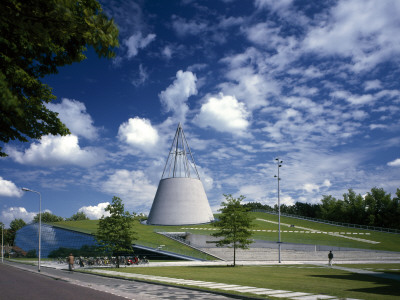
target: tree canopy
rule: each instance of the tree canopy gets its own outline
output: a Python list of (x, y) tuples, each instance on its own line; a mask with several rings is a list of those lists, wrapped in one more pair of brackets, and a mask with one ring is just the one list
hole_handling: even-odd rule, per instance
[[(64, 221), (64, 218), (60, 216), (55, 215), (49, 212), (43, 212), (41, 215), (41, 221), (45, 223), (49, 223), (58, 222)], [(39, 222), (39, 214), (38, 214), (34, 217), (33, 221), (35, 222)]]
[[(38, 0), (34, 1), (12, 0), (1, 0), (0, 5), (0, 142), (7, 143), (11, 140), (18, 140), (22, 142), (27, 142), (29, 138), (38, 140), (42, 135), (53, 134), (67, 135), (69, 131), (65, 125), (57, 118), (58, 114), (49, 110), (45, 105), (56, 98), (48, 85), (42, 83), (41, 80), (45, 75), (57, 73), (59, 67), (82, 61), (87, 57), (83, 54), (91, 45), (99, 56), (109, 58), (115, 55), (113, 49), (118, 46), (118, 30), (114, 22), (107, 17), (96, 0)], [(0, 146), (0, 156), (7, 155)]]
[(219, 229), (219, 231), (211, 235), (215, 237), (223, 237), (215, 244), (219, 247), (227, 246), (233, 248), (233, 266), (236, 266), (236, 248), (244, 249), (248, 249), (250, 244), (253, 242), (250, 238), (252, 235), (251, 228), (253, 219), (249, 213), (249, 209), (241, 205), (241, 201), (246, 198), (242, 195), (238, 198), (233, 198), (231, 194), (224, 194), (226, 201), (221, 204), (222, 208), (218, 210), (222, 213), (218, 216), (218, 220), (211, 224)]
[(124, 209), (124, 205), (119, 197), (114, 196), (111, 203), (106, 207), (105, 211), (109, 212), (111, 216), (105, 217), (104, 216), (99, 220), (98, 229), (96, 234), (96, 238), (100, 248), (104, 249), (107, 253), (114, 253), (117, 257), (117, 267), (119, 267), (119, 253), (124, 252), (132, 252), (132, 244), (133, 240), (136, 240), (136, 234), (133, 230), (134, 222), (134, 214), (131, 214)]
[(67, 221), (74, 221), (89, 220), (89, 219), (84, 212), (78, 212), (76, 213), (69, 218), (64, 219)]
[[(338, 199), (330, 195), (324, 195), (321, 200), (321, 203), (315, 204), (297, 202), (293, 205), (281, 205), (281, 212), (284, 213), (338, 222), (389, 228), (400, 229), (400, 189), (397, 189), (395, 197), (393, 197), (382, 188), (374, 187), (364, 196), (355, 193), (353, 189), (349, 189), (347, 193), (344, 193), (342, 199)], [(251, 202), (242, 205), (252, 210), (260, 209), (278, 212), (278, 206), (276, 205), (272, 208), (265, 204)]]

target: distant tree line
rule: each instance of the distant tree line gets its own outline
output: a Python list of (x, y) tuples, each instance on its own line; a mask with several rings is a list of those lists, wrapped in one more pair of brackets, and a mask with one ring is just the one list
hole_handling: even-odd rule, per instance
[[(320, 204), (313, 204), (298, 202), (292, 205), (281, 204), (281, 213), (285, 213), (290, 214), (313, 218), (317, 218), (331, 221), (389, 228), (400, 229), (400, 189), (397, 189), (395, 196), (393, 198), (390, 193), (386, 193), (383, 188), (374, 188), (364, 196), (357, 194), (350, 188), (347, 193), (343, 194), (343, 199), (337, 199), (330, 195), (324, 195)], [(242, 205), (252, 210), (257, 209), (261, 209), (269, 211), (277, 212), (278, 208), (277, 203), (274, 207), (256, 202), (251, 202)]]

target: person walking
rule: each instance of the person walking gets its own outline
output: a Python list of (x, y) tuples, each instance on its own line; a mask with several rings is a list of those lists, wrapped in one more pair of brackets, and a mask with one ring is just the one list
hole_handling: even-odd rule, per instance
[(74, 257), (72, 253), (70, 253), (67, 260), (68, 262), (69, 267), (69, 271), (73, 271), (74, 267)]
[(329, 266), (332, 266), (333, 254), (331, 250), (328, 255), (329, 262)]

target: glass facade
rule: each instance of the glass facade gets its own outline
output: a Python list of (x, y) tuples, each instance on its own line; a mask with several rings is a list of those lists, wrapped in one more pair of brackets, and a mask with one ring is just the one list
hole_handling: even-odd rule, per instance
[[(59, 249), (61, 247), (75, 249), (79, 249), (85, 245), (92, 246), (97, 244), (93, 235), (83, 233), (56, 227), (42, 223), (41, 230), (41, 257), (47, 257), (51, 251)], [(33, 223), (28, 225), (27, 225), (17, 231), (14, 245), (27, 252), (34, 249), (38, 254), (38, 235), (39, 223)]]

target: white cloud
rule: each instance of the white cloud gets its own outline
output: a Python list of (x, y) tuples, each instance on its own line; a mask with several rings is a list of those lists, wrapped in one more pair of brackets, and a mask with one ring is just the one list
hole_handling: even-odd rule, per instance
[(170, 46), (165, 46), (162, 51), (163, 56), (168, 59), (171, 59), (173, 52), (173, 51)]
[(279, 36), (280, 29), (276, 27), (271, 27), (271, 23), (259, 23), (251, 27), (245, 29), (246, 37), (252, 42), (256, 44), (265, 46), (270, 49), (275, 49), (279, 46), (287, 43), (286, 39)]
[(1, 219), (7, 228), (12, 220), (19, 218), (22, 219), (27, 223), (31, 222), (36, 215), (37, 213), (32, 212), (28, 212), (24, 207), (9, 207), (1, 212)]
[(25, 150), (24, 152), (20, 152), (13, 148), (8, 148), (10, 157), (19, 163), (24, 164), (42, 166), (47, 166), (74, 165), (86, 167), (92, 166), (100, 162), (103, 158), (102, 153), (92, 148), (85, 148), (81, 149), (78, 143), (78, 137), (74, 135), (62, 136), (58, 136), (46, 135), (41, 138), (38, 143), (31, 144), (30, 148)]
[(0, 196), (11, 197), (21, 197), (23, 193), (13, 182), (8, 180), (4, 179), (0, 176)]
[(124, 41), (124, 44), (128, 47), (128, 51), (127, 55), (129, 59), (137, 55), (139, 50), (144, 48), (148, 46), (151, 42), (155, 40), (156, 36), (155, 34), (149, 34), (145, 37), (143, 37), (141, 32), (137, 32)]
[(235, 134), (242, 135), (249, 125), (248, 119), (250, 114), (246, 110), (245, 105), (237, 100), (235, 97), (227, 95), (225, 97), (221, 92), (218, 97), (210, 97), (207, 102), (203, 104), (198, 115), (195, 117), (194, 122), (201, 127), (211, 127), (218, 131), (225, 132), (229, 132)]
[(282, 0), (278, 1), (272, 0), (255, 0), (254, 4), (256, 8), (261, 9), (266, 8), (270, 9), (275, 12), (277, 11), (281, 11), (286, 10), (290, 7), (293, 1), (294, 0)]
[(111, 203), (107, 202), (99, 203), (99, 204), (95, 206), (84, 206), (79, 209), (78, 212), (84, 212), (89, 219), (93, 219), (95, 220), (99, 219), (104, 215), (105, 217), (110, 216), (110, 213), (105, 211), (105, 208)]
[(381, 89), (382, 87), (381, 81), (379, 80), (369, 80), (371, 81), (367, 81), (364, 83), (364, 87), (365, 91), (373, 90), (377, 89)]
[(88, 139), (93, 140), (98, 137), (98, 132), (97, 128), (93, 126), (93, 121), (90, 115), (87, 114), (85, 104), (76, 100), (72, 100), (65, 98), (63, 98), (61, 103), (57, 104), (47, 104), (47, 107), (51, 110), (59, 113), (59, 117), (62, 122), (70, 129), (71, 133), (75, 135), (84, 137)]
[(326, 15), (326, 19), (321, 19), (321, 23), (310, 31), (304, 42), (305, 48), (317, 52), (323, 56), (337, 54), (346, 57), (351, 57), (354, 63), (350, 67), (355, 71), (368, 70), (380, 63), (391, 58), (400, 53), (400, 38), (397, 33), (400, 28), (398, 17), (400, 13), (400, 2), (395, 0), (389, 1), (375, 1), (371, 0), (367, 1), (350, 0), (348, 1), (339, 1)]
[[(138, 207), (142, 208), (145, 207), (149, 208), (155, 195), (157, 187), (151, 183), (144, 172), (139, 170), (137, 171), (129, 171), (125, 169), (120, 169), (111, 174), (108, 178), (102, 185), (103, 191), (114, 195), (120, 196), (129, 207), (134, 209)], [(136, 209), (135, 212), (139, 212)]]
[(189, 35), (196, 35), (203, 32), (208, 29), (207, 28), (207, 24), (203, 21), (195, 20), (188, 21), (182, 18), (175, 16), (173, 16), (173, 20), (172, 24), (173, 28), (177, 34), (178, 36), (183, 37)]
[(348, 102), (353, 105), (360, 105), (369, 104), (373, 102), (378, 98), (371, 94), (366, 94), (360, 95), (352, 94), (346, 91), (341, 90), (337, 90), (337, 91), (331, 93), (330, 96), (346, 100)]
[(159, 136), (157, 131), (151, 124), (150, 120), (144, 119), (138, 117), (134, 117), (136, 118), (131, 118), (126, 122), (120, 125), (118, 132), (118, 138), (119, 140), (137, 148), (144, 150), (148, 150), (150, 148), (155, 146), (159, 140)]
[(132, 84), (137, 87), (142, 85), (145, 83), (149, 76), (146, 68), (141, 64), (139, 66), (139, 72), (137, 77), (136, 77), (132, 80)]
[(196, 75), (189, 71), (184, 72), (180, 70), (176, 73), (176, 78), (172, 84), (159, 94), (159, 97), (167, 112), (172, 111), (179, 121), (184, 122), (187, 113), (189, 109), (186, 103), (187, 99), (191, 96), (197, 94), (196, 82), (197, 80)]
[(233, 95), (239, 100), (244, 102), (249, 109), (252, 110), (265, 106), (269, 103), (266, 99), (280, 94), (280, 87), (276, 80), (263, 71), (268, 68), (265, 64), (265, 58), (263, 54), (254, 48), (249, 48), (243, 53), (226, 57), (220, 61), (227, 64), (227, 70), (224, 76), (230, 81), (221, 83), (218, 86), (224, 94)]
[(315, 184), (311, 183), (306, 183), (305, 185), (304, 183), (303, 189), (308, 192), (310, 193), (314, 191), (318, 191), (319, 190), (319, 186)]
[(398, 158), (392, 161), (387, 163), (388, 166), (397, 167), (399, 167), (400, 165), (400, 158)]

